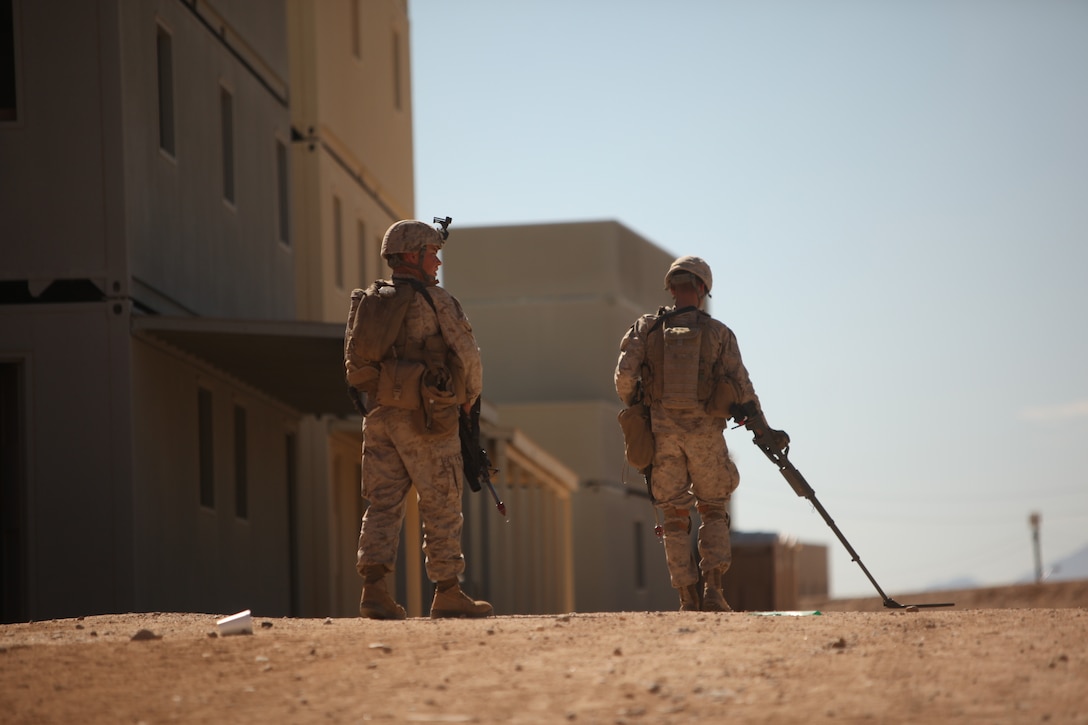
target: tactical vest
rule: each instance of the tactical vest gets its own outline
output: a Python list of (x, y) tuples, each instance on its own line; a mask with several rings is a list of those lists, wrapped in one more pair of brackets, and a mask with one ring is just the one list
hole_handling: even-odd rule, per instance
[(395, 407), (418, 407), (423, 392), (423, 402), (453, 404), (466, 402), (464, 370), (459, 358), (453, 354), (440, 331), (417, 343), (409, 343), (404, 322), (409, 304), (418, 290), (437, 315), (437, 308), (424, 286), (409, 283), (378, 280), (365, 290), (353, 290), (345, 337), (345, 366), (348, 383), (375, 400), (381, 383), (398, 387), (405, 383), (414, 389), (404, 391), (404, 404)]
[(665, 312), (663, 307), (646, 334), (646, 349), (641, 374), (644, 390), (649, 403), (659, 402), (664, 408), (674, 410), (691, 410), (702, 407), (711, 394), (715, 380), (715, 367), (717, 360), (713, 332), (704, 323), (711, 318), (706, 312), (698, 311), (691, 326), (669, 325), (671, 318), (687, 310)]

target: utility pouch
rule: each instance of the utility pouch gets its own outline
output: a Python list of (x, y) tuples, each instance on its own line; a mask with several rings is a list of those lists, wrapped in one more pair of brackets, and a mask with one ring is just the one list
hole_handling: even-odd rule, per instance
[(378, 405), (413, 410), (421, 407), (421, 379), (426, 367), (422, 362), (390, 359), (381, 363), (376, 396)]
[(349, 371), (347, 375), (347, 380), (348, 384), (372, 397), (376, 396), (380, 372), (380, 364), (376, 363), (366, 363)]
[(629, 464), (640, 471), (653, 463), (655, 441), (651, 425), (650, 410), (646, 405), (638, 403), (623, 409), (617, 417), (625, 439), (625, 456)]
[(698, 387), (701, 328), (677, 327), (663, 328), (664, 351), (662, 369), (663, 378), (661, 403), (664, 408), (677, 410), (694, 409), (698, 406)]
[(420, 408), (415, 417), (415, 427), (419, 433), (439, 437), (453, 434), (459, 427), (459, 406), (456, 393), (429, 383), (425, 375), (420, 389), (421, 395), (421, 403)]
[(718, 379), (712, 392), (705, 404), (705, 411), (710, 417), (719, 418), (729, 418), (733, 415), (731, 408), (740, 402), (740, 392), (738, 384), (731, 378), (722, 376)]

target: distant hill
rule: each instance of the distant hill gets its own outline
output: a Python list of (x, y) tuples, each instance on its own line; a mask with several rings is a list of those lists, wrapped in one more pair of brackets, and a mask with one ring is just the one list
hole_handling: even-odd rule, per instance
[[(1088, 579), (1088, 544), (1085, 547), (1064, 558), (1051, 563), (1048, 567), (1044, 567), (1043, 578), (1044, 582), (1051, 582), (1072, 581)], [(1032, 570), (1018, 578), (1015, 584), (1034, 583), (1036, 574)]]
[[(1068, 581), (1088, 579), (1088, 544), (1078, 551), (1064, 558), (1053, 563), (1050, 568), (1044, 571), (1044, 581)], [(1032, 573), (1023, 581), (1034, 581), (1034, 573)]]
[(984, 586), (974, 578), (967, 576), (962, 576), (951, 579), (931, 584), (924, 589), (924, 591), (941, 591), (956, 590), (975, 589)]
[[(905, 607), (911, 604), (953, 603), (953, 607), (947, 609), (943, 607), (924, 611), (936, 611), (984, 609), (1027, 608), (1035, 609), (1082, 608), (1088, 606), (1088, 579), (1072, 581), (1048, 581), (1041, 584), (1021, 584), (1005, 586), (973, 588), (916, 594), (892, 594), (893, 600)], [(876, 611), (886, 609), (878, 595), (864, 598), (827, 600), (813, 598), (802, 601), (801, 608), (825, 611)]]
[[(1056, 582), (1088, 580), (1088, 544), (1086, 546), (1070, 555), (1052, 563), (1044, 570), (1043, 577), (1044, 582)], [(930, 584), (922, 591), (931, 592), (977, 589), (986, 586), (972, 577), (966, 575)], [(1022, 575), (1011, 583), (1016, 584), (1027, 584), (1035, 582), (1035, 575), (1033, 570)]]

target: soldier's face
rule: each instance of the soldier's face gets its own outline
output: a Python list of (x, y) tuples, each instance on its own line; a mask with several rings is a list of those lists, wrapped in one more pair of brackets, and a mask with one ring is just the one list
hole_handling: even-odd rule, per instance
[(438, 256), (439, 248), (435, 245), (427, 245), (422, 253), (423, 257), (422, 265), (425, 273), (432, 278), (437, 276), (437, 272), (442, 263)]

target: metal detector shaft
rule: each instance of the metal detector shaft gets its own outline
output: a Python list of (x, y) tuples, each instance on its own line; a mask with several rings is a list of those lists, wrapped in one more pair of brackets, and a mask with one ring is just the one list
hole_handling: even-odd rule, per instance
[[(850, 544), (816, 496), (814, 491), (797, 468), (788, 459), (788, 445), (784, 450), (778, 451), (770, 444), (770, 436), (756, 437), (752, 440), (776, 466), (798, 496), (805, 498), (811, 503), (840, 541), (871, 583), (881, 597), (884, 607), (897, 609), (911, 607), (937, 607), (954, 606), (954, 603), (939, 603), (904, 605), (899, 603), (887, 596), (861, 560), (859, 555)], [(766, 442), (760, 438), (767, 438)]]

